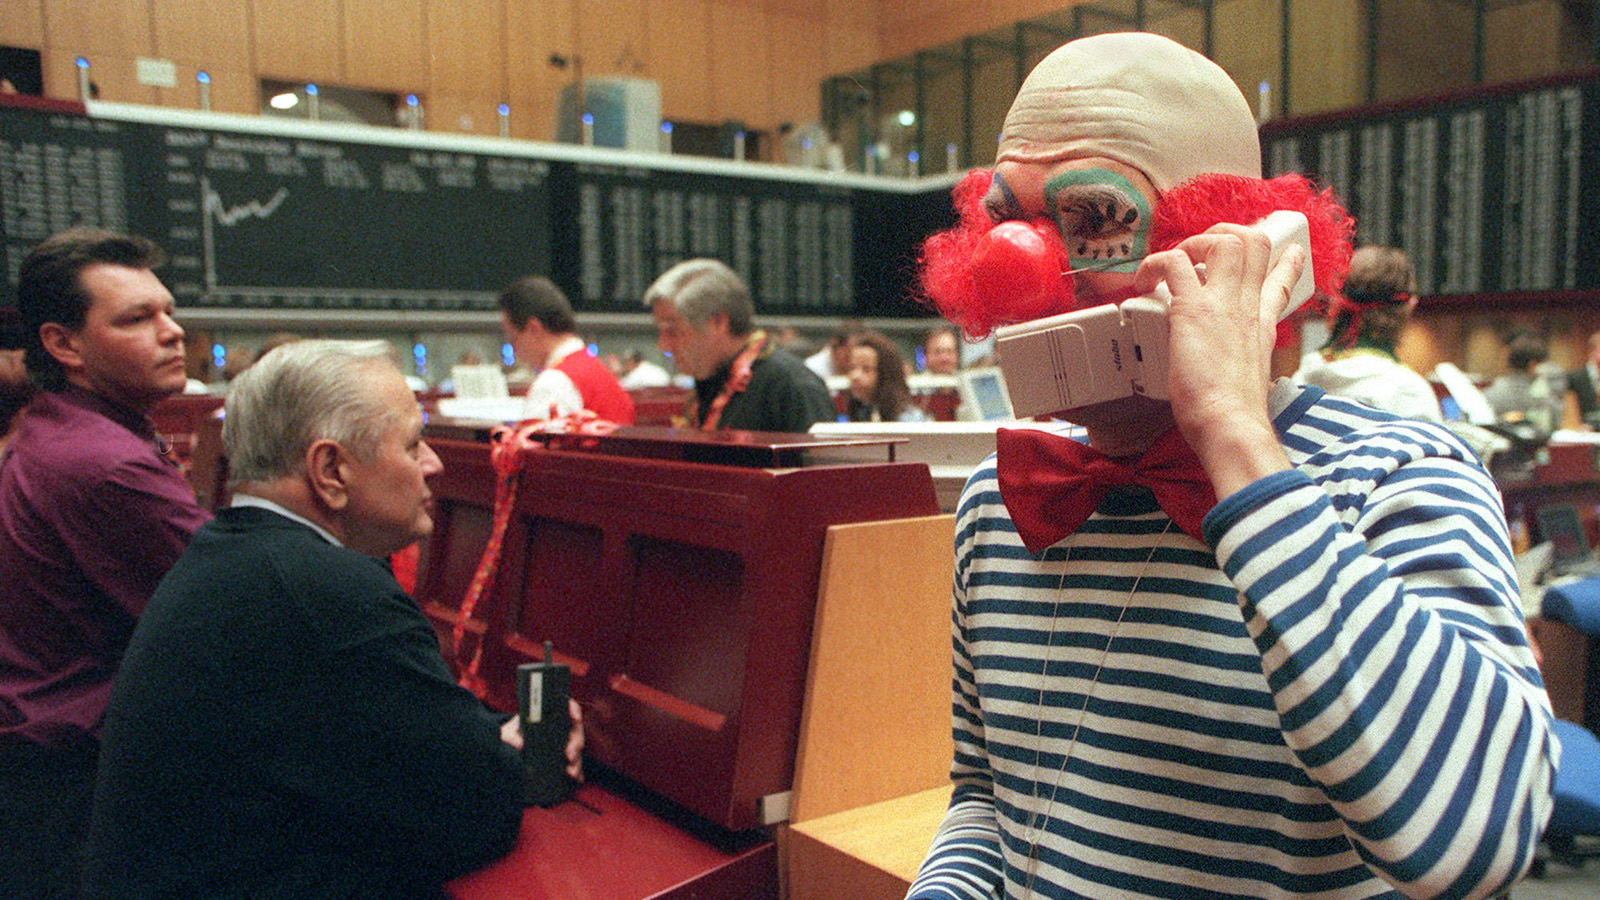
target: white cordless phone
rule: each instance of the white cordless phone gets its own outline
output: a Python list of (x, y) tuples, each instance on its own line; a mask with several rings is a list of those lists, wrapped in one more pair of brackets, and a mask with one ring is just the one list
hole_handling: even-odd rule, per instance
[[(1172, 296), (1163, 282), (1154, 292), (1124, 301), (997, 328), (996, 349), (1016, 418), (1028, 418), (1135, 395), (1167, 400), (1166, 380), (1169, 334), (1167, 312)], [(1314, 284), (1309, 258), (1309, 226), (1302, 212), (1275, 211), (1253, 225), (1271, 239), (1273, 265), (1291, 242), (1306, 248), (1308, 260), (1291, 292), (1285, 317), (1313, 296)]]

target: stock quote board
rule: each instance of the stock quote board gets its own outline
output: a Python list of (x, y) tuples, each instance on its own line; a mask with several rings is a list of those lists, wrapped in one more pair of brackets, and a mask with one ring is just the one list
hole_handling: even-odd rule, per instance
[(1564, 296), (1600, 288), (1600, 115), (1600, 81), (1592, 77), (1475, 90), (1452, 96), (1363, 108), (1322, 116), (1271, 122), (1263, 128), (1263, 150), (1269, 174), (1299, 172), (1336, 191), (1357, 221), (1357, 243), (1393, 246), (1406, 250), (1415, 267), (1421, 294), (1444, 299)]
[(56, 105), (44, 109), (0, 104), (0, 244), (5, 250), (8, 277), (3, 305), (13, 305), (17, 270), (26, 251), (46, 236), (69, 227), (92, 225), (154, 238), (170, 255), (162, 275), (182, 307), (221, 310), (334, 311), (376, 316), (395, 311), (493, 313), (498, 289), (522, 275), (545, 274), (562, 287), (579, 312), (644, 313), (643, 292), (659, 273), (684, 258), (711, 257), (727, 262), (749, 283), (758, 314), (827, 317), (915, 317), (929, 314), (912, 296), (916, 250), (925, 235), (952, 222), (948, 180), (905, 181), (523, 142), (90, 103), (88, 114)]

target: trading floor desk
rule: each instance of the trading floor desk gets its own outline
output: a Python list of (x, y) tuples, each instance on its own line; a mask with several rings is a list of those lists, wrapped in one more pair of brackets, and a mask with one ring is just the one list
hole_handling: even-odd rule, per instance
[[(1577, 509), (1589, 546), (1594, 546), (1600, 525), (1596, 515), (1600, 507), (1600, 444), (1554, 440), (1524, 465), (1513, 468), (1494, 466), (1496, 481), (1504, 499), (1508, 520), (1522, 519), (1522, 524), (1534, 544), (1549, 539), (1541, 530), (1537, 515), (1540, 508), (1549, 504), (1569, 504)], [(1542, 672), (1556, 717), (1593, 726), (1597, 723), (1586, 720), (1586, 711), (1600, 702), (1590, 697), (1600, 691), (1600, 684), (1595, 681), (1600, 660), (1600, 647), (1592, 646), (1591, 639), (1563, 623), (1532, 615), (1528, 624), (1543, 653)]]
[[(501, 897), (488, 886), (518, 883), (516, 897), (541, 897), (534, 872), (552, 896), (591, 896), (585, 878), (614, 877), (617, 866), (670, 869), (682, 858), (706, 871), (692, 896), (760, 897), (776, 892), (775, 851), (759, 827), (787, 819), (825, 535), (830, 526), (937, 514), (932, 478), (922, 462), (803, 466), (808, 450), (838, 443), (825, 438), (740, 432), (705, 434), (657, 428), (622, 429), (605, 439), (562, 437), (524, 453), (497, 576), (467, 616), (460, 606), (491, 531), (495, 481), (484, 425), (433, 420), (427, 438), (445, 466), (433, 482), (437, 506), (435, 532), (422, 552), (416, 594), (454, 665), (465, 666), (481, 644), (481, 669), (491, 706), (515, 709), (515, 668), (542, 658), (545, 641), (571, 670), (573, 695), (584, 707), (588, 758), (616, 782), (588, 787), (577, 796), (592, 807), (529, 809), (522, 844), (506, 861), (455, 885), (460, 897)], [(683, 813), (690, 828), (661, 827), (664, 817), (641, 811), (639, 799), (660, 800), (667, 814)], [(632, 845), (634, 859), (605, 861), (606, 853)], [(695, 823), (709, 826), (710, 839), (693, 834)], [(771, 872), (770, 888), (751, 889)], [(612, 783), (639, 790), (632, 799)], [(618, 900), (634, 894), (595, 891)], [(532, 843), (552, 850), (529, 854)]]

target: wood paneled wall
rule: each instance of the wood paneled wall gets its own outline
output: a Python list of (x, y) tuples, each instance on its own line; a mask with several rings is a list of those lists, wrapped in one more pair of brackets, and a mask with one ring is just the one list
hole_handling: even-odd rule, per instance
[[(76, 58), (86, 57), (101, 99), (194, 108), (199, 100), (194, 74), (203, 69), (212, 77), (212, 109), (250, 114), (258, 111), (258, 80), (267, 78), (418, 94), (430, 129), (496, 134), (499, 104), (510, 104), (512, 135), (538, 139), (552, 138), (559, 91), (575, 74), (549, 64), (551, 53), (582, 60), (584, 75), (640, 75), (661, 82), (664, 117), (706, 123), (739, 120), (759, 130), (817, 120), (819, 84), (826, 74), (860, 68), (881, 58), (879, 0), (287, 0), (0, 0), (0, 42), (42, 50), (47, 94), (77, 96)], [(140, 56), (171, 60), (177, 67), (176, 87), (143, 86), (134, 74)]]
[[(1259, 82), (1270, 82), (1275, 116), (1282, 93), (1283, 13), (1286, 3), (1289, 14), (1289, 83), (1291, 114), (1302, 116), (1366, 103), (1367, 0), (1216, 0), (1213, 16), (1213, 55), (1254, 102)], [(1473, 4), (1459, 0), (1380, 0), (1377, 101), (1443, 92), (1472, 85)], [(1488, 3), (1483, 80), (1489, 83), (1525, 80), (1587, 63), (1592, 44), (1575, 20), (1574, 4), (1556, 0), (1513, 0)], [(1127, 12), (1133, 5), (1082, 0), (882, 0), (882, 58), (894, 59), (1028, 19), (1052, 19), (1062, 28), (1069, 26), (1071, 7), (1089, 5)], [(1203, 44), (1202, 12), (1180, 2), (1146, 2), (1146, 30), (1164, 34), (1199, 50)], [(1113, 27), (1103, 16), (1085, 16), (1085, 27), (1095, 31)]]
[[(574, 74), (550, 65), (550, 54), (581, 58), (587, 75), (643, 75), (661, 83), (664, 117), (713, 124), (737, 119), (758, 130), (817, 120), (821, 79), (1029, 19), (1051, 17), (1064, 26), (1081, 0), (0, 0), (0, 42), (43, 50), (47, 91), (60, 97), (77, 95), (76, 57), (87, 57), (102, 99), (188, 107), (197, 105), (196, 70), (209, 72), (214, 110), (256, 113), (258, 79), (269, 78), (418, 94), (430, 129), (488, 134), (498, 131), (497, 106), (509, 103), (514, 136), (550, 139), (559, 90)], [(1383, 0), (1379, 41), (1379, 100), (1463, 87), (1471, 82), (1471, 18), (1468, 6), (1455, 0)], [(1365, 102), (1366, 0), (1290, 0), (1290, 94), (1294, 115), (1347, 107)], [(1560, 0), (1499, 3), (1489, 14), (1484, 80), (1507, 82), (1556, 71), (1582, 53), (1569, 12)], [(1214, 56), (1253, 99), (1261, 81), (1272, 83), (1274, 112), (1280, 104), (1283, 0), (1218, 0), (1214, 13)], [(1201, 13), (1183, 4), (1151, 2), (1145, 26), (1198, 48), (1203, 37)], [(177, 67), (176, 87), (139, 85), (133, 66), (140, 56), (171, 60)]]

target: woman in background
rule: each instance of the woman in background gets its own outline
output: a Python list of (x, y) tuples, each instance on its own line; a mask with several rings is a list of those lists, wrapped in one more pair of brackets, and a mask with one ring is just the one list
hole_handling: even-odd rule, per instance
[(849, 389), (846, 418), (854, 422), (897, 421), (902, 422), (925, 421), (928, 417), (912, 400), (901, 355), (892, 341), (880, 334), (871, 331), (858, 335), (851, 351), (851, 363), (848, 371)]

